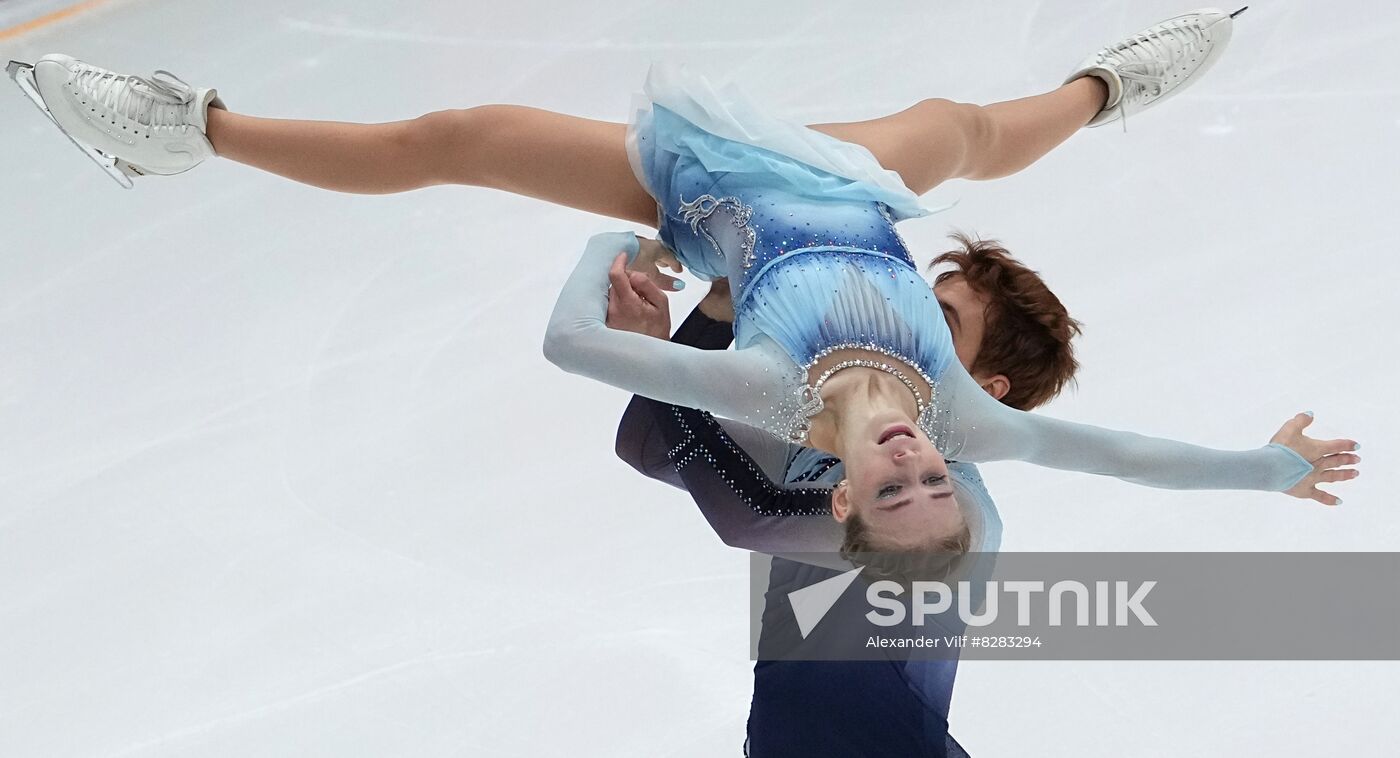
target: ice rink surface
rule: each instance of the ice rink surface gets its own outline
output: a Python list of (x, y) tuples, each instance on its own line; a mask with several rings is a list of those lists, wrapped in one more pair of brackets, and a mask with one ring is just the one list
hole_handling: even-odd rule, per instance
[[(738, 756), (748, 707), (746, 556), (721, 545), (683, 494), (639, 477), (612, 455), (613, 432), (627, 395), (552, 368), (538, 350), (553, 297), (589, 235), (626, 224), (479, 189), (443, 188), (390, 197), (332, 195), (222, 161), (124, 192), (87, 162), (7, 83), (0, 90), (0, 532), (0, 756)], [(1317, 435), (1362, 439), (1364, 476), (1336, 490), (1347, 502), (1337, 509), (1266, 493), (1172, 493), (1010, 463), (983, 467), (1004, 519), (1006, 550), (1390, 551), (1400, 546), (1395, 397), (1400, 108), (1400, 14), (1390, 2), (1260, 2), (1238, 21), (1231, 49), (1196, 89), (1128, 123), (1085, 132), (1027, 172), (994, 183), (945, 185), (929, 201), (961, 200), (952, 211), (900, 225), (915, 254), (931, 259), (954, 228), (996, 238), (1040, 270), (1085, 326), (1079, 387), (1046, 410), (1053, 415), (1230, 448), (1261, 446), (1293, 412), (1315, 410)], [(373, 121), (503, 101), (622, 121), (651, 61), (677, 59), (743, 85), (783, 116), (808, 122), (872, 118), (932, 96), (987, 103), (1050, 89), (1093, 49), (1189, 7), (1167, 2), (829, 3), (797, 2), (242, 2), (114, 0), (61, 23), (0, 42), (0, 60), (61, 51), (125, 71), (172, 70), (195, 84), (218, 87), (231, 108), (259, 115)], [(975, 756), (1395, 756), (1396, 663), (967, 663), (961, 668), (951, 730)], [(679, 319), (704, 289), (695, 285), (672, 304)]]

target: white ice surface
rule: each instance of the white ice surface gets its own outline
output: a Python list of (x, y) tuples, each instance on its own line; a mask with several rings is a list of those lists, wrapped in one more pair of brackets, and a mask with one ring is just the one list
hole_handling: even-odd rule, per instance
[[(225, 162), (121, 192), (6, 85), (0, 100), (0, 692), (0, 756), (737, 756), (750, 694), (745, 555), (722, 548), (683, 495), (638, 477), (612, 456), (612, 434), (626, 395), (554, 370), (538, 353), (549, 305), (587, 235), (624, 224), (478, 189), (444, 188), (387, 198), (323, 193)], [(901, 226), (926, 259), (952, 226), (996, 237), (1041, 270), (1086, 327), (1079, 389), (1049, 413), (1221, 446), (1258, 446), (1293, 412), (1315, 409), (1319, 434), (1360, 438), (1367, 465), (1338, 510), (1270, 494), (1166, 493), (1013, 464), (984, 467), (1006, 523), (1007, 550), (1396, 550), (1400, 538), (1396, 509), (1397, 203), (1400, 198), (1400, 10), (1381, 0), (1333, 5), (1295, 0), (1259, 4), (1239, 21), (1232, 49), (1199, 87), (1141, 118), (1082, 134), (1032, 169), (1002, 182), (942, 187), (931, 200), (962, 199), (954, 211)], [(457, 3), (116, 0), (60, 25), (0, 43), (0, 59), (61, 51), (134, 72), (167, 67), (253, 114), (371, 121), (487, 102), (515, 102), (619, 121), (651, 60), (682, 59), (739, 80), (787, 116), (808, 121), (867, 119), (932, 95), (987, 103), (1049, 88), (1094, 47), (1184, 8), (1169, 2), (828, 3), (794, 2)], [(976, 756), (1396, 755), (1393, 720), (1400, 670), (1395, 663), (971, 663), (961, 668), (952, 729)], [(697, 297), (696, 287), (673, 304), (679, 317)]]

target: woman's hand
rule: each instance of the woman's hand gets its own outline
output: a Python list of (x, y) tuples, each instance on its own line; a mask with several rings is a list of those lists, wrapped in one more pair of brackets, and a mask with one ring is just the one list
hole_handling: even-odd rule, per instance
[(1352, 440), (1342, 439), (1323, 441), (1304, 436), (1303, 431), (1314, 421), (1310, 413), (1300, 413), (1283, 425), (1270, 441), (1288, 447), (1313, 464), (1313, 471), (1285, 493), (1303, 499), (1312, 499), (1327, 505), (1340, 505), (1342, 500), (1317, 488), (1318, 483), (1350, 480), (1359, 475), (1359, 470), (1341, 467), (1358, 464), (1361, 458), (1353, 452), (1359, 449), (1359, 444)]
[(677, 273), (683, 273), (683, 267), (676, 257), (674, 253), (657, 240), (638, 237), (640, 250), (633, 262), (627, 267), (629, 270), (643, 274), (652, 281), (660, 291), (678, 291), (684, 287), (684, 282), (660, 271), (663, 266)]
[(607, 327), (646, 335), (666, 340), (670, 335), (670, 313), (667, 295), (650, 279), (643, 273), (626, 269), (626, 253), (615, 258), (609, 272), (610, 287), (605, 323)]

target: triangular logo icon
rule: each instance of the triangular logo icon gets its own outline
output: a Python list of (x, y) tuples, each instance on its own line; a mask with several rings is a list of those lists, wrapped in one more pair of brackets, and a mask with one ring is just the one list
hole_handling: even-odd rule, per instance
[(856, 568), (839, 575), (789, 593), (788, 598), (799, 627), (802, 638), (806, 639), (812, 630), (828, 612), (861, 572), (863, 568)]

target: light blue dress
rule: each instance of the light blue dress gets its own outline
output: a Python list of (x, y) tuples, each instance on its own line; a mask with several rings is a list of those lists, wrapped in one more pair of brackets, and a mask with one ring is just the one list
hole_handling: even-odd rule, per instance
[(1288, 489), (1313, 470), (1310, 463), (1279, 444), (1245, 451), (1224, 451), (1067, 422), (1012, 409), (987, 396), (956, 359), (950, 332), (935, 299), (894, 227), (895, 221), (928, 213), (909, 190), (862, 147), (765, 115), (735, 91), (717, 91), (702, 79), (675, 68), (657, 68), (647, 77), (646, 98), (629, 128), (628, 147), (637, 176), (657, 201), (659, 235), (689, 269), (705, 277), (729, 277), (735, 303), (736, 350), (707, 351), (605, 327), (609, 263), (621, 251), (635, 254), (639, 246), (633, 233), (595, 235), (559, 297), (544, 344), (547, 357), (563, 368), (663, 402), (700, 409), (762, 429), (784, 441), (802, 443), (822, 403), (808, 372), (819, 359), (837, 349), (860, 348), (882, 358), (893, 371), (916, 374), (933, 390), (917, 422), (946, 458), (972, 463), (1015, 458), (1050, 467), (1109, 475), (1146, 485), (1179, 489)]

